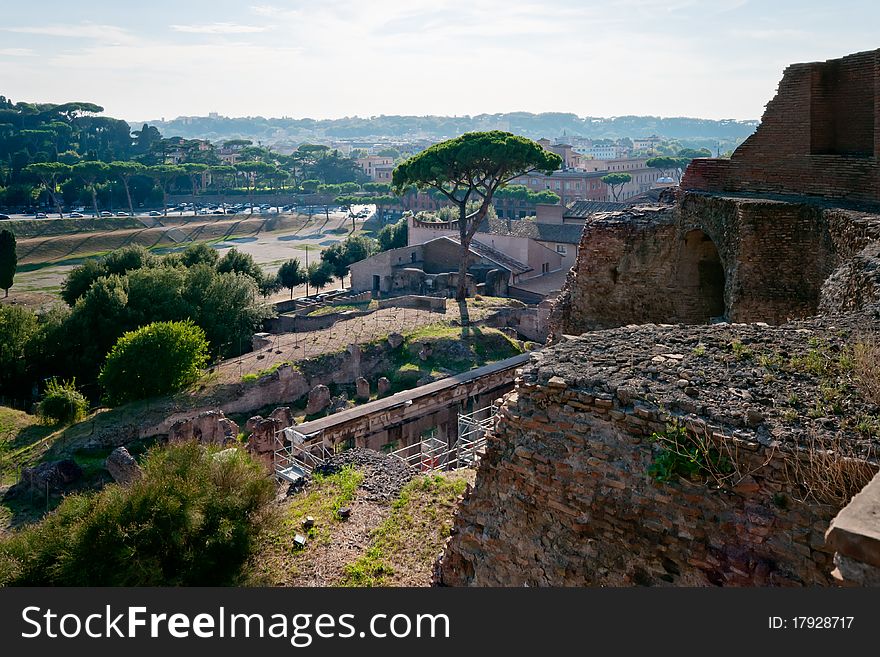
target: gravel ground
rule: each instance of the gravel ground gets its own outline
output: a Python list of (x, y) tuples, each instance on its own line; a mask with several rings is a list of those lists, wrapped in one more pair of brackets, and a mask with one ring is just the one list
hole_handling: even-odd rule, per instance
[(335, 455), (317, 470), (323, 474), (332, 474), (339, 471), (346, 466), (352, 466), (365, 474), (364, 479), (360, 487), (365, 493), (361, 499), (369, 501), (384, 501), (396, 499), (404, 485), (419, 473), (399, 459), (376, 451), (362, 448), (353, 448)]

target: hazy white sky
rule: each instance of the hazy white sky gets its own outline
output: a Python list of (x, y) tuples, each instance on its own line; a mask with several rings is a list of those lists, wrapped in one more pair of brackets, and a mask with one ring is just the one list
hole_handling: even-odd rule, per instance
[(83, 100), (103, 105), (109, 115), (136, 121), (216, 112), (231, 116), (281, 116), (325, 118), (387, 114), (453, 115), (519, 111), (560, 111), (592, 116), (636, 114), (714, 118), (759, 118), (787, 63), (822, 60), (880, 46), (880, 3), (876, 0), (537, 0), (526, 2), (487, 0), (279, 0), (266, 4), (227, 0), (154, 0), (134, 3), (127, 0), (0, 0), (0, 93), (16, 101), (57, 102)]

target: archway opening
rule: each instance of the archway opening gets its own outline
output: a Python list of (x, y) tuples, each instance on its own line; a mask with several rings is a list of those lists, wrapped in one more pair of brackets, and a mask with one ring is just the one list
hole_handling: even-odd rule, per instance
[(725, 294), (725, 271), (718, 250), (708, 235), (701, 230), (692, 230), (685, 235), (679, 271), (679, 281), (689, 294), (694, 320), (700, 322), (708, 322), (715, 318), (722, 318), (726, 315)]

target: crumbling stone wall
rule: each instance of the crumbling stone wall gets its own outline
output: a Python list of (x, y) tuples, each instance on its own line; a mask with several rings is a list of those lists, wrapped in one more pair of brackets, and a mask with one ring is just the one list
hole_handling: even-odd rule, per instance
[[(656, 207), (638, 207), (622, 212), (601, 214), (586, 225), (575, 264), (551, 314), (551, 332), (555, 336), (636, 323), (706, 323), (718, 315), (735, 322), (764, 322), (774, 324), (815, 315), (820, 309), (844, 311), (861, 309), (875, 303), (878, 297), (876, 245), (880, 238), (880, 215), (828, 208), (812, 203), (683, 193), (678, 204)], [(712, 282), (713, 256), (723, 281), (720, 287)]]
[(769, 102), (757, 131), (737, 148), (730, 159), (696, 159), (687, 169), (682, 181), (682, 189), (716, 192), (735, 192), (810, 195), (849, 201), (880, 202), (880, 73), (880, 49), (824, 62), (794, 64), (786, 68), (775, 97)]
[[(440, 585), (555, 585), (810, 585), (831, 583), (833, 548), (825, 546), (824, 533), (839, 506), (800, 484), (791, 459), (810, 459), (809, 440), (816, 432), (839, 436), (866, 453), (879, 439), (860, 436), (838, 418), (789, 417), (785, 400), (797, 396), (807, 404), (820, 395), (820, 383), (796, 373), (765, 377), (756, 365), (762, 354), (798, 354), (810, 339), (828, 341), (829, 349), (841, 349), (852, 331), (868, 329), (860, 320), (840, 320), (827, 325), (810, 323), (784, 328), (755, 325), (721, 325), (698, 327), (631, 326), (573, 337), (535, 354), (504, 402), (471, 493), (462, 504), (438, 571)], [(659, 483), (648, 474), (658, 449), (649, 436), (664, 431), (668, 416), (679, 418), (694, 434), (709, 438), (737, 468), (721, 485), (710, 476)], [(746, 365), (730, 349), (735, 340), (753, 352)], [(878, 409), (857, 398), (851, 414), (876, 413)]]

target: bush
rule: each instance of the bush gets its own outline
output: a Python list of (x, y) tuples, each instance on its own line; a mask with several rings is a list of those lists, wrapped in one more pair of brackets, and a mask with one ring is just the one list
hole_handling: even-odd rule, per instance
[(274, 486), (261, 467), (240, 450), (219, 453), (194, 442), (152, 449), (142, 462), (144, 478), (128, 486), (111, 484), (95, 495), (70, 495), (42, 521), (18, 531), (0, 543), (0, 585), (149, 586), (229, 585), (238, 583), (256, 537), (268, 516), (266, 512), (274, 494)]
[(38, 405), (37, 410), (40, 419), (47, 423), (59, 423), (68, 424), (80, 421), (87, 415), (89, 406), (88, 402), (84, 396), (76, 389), (75, 380), (61, 381), (54, 378), (48, 382), (44, 396)]
[(105, 389), (108, 403), (115, 404), (174, 392), (197, 380), (208, 359), (208, 345), (204, 330), (187, 320), (180, 322), (157, 322), (124, 334), (111, 350), (99, 376), (99, 382)]

